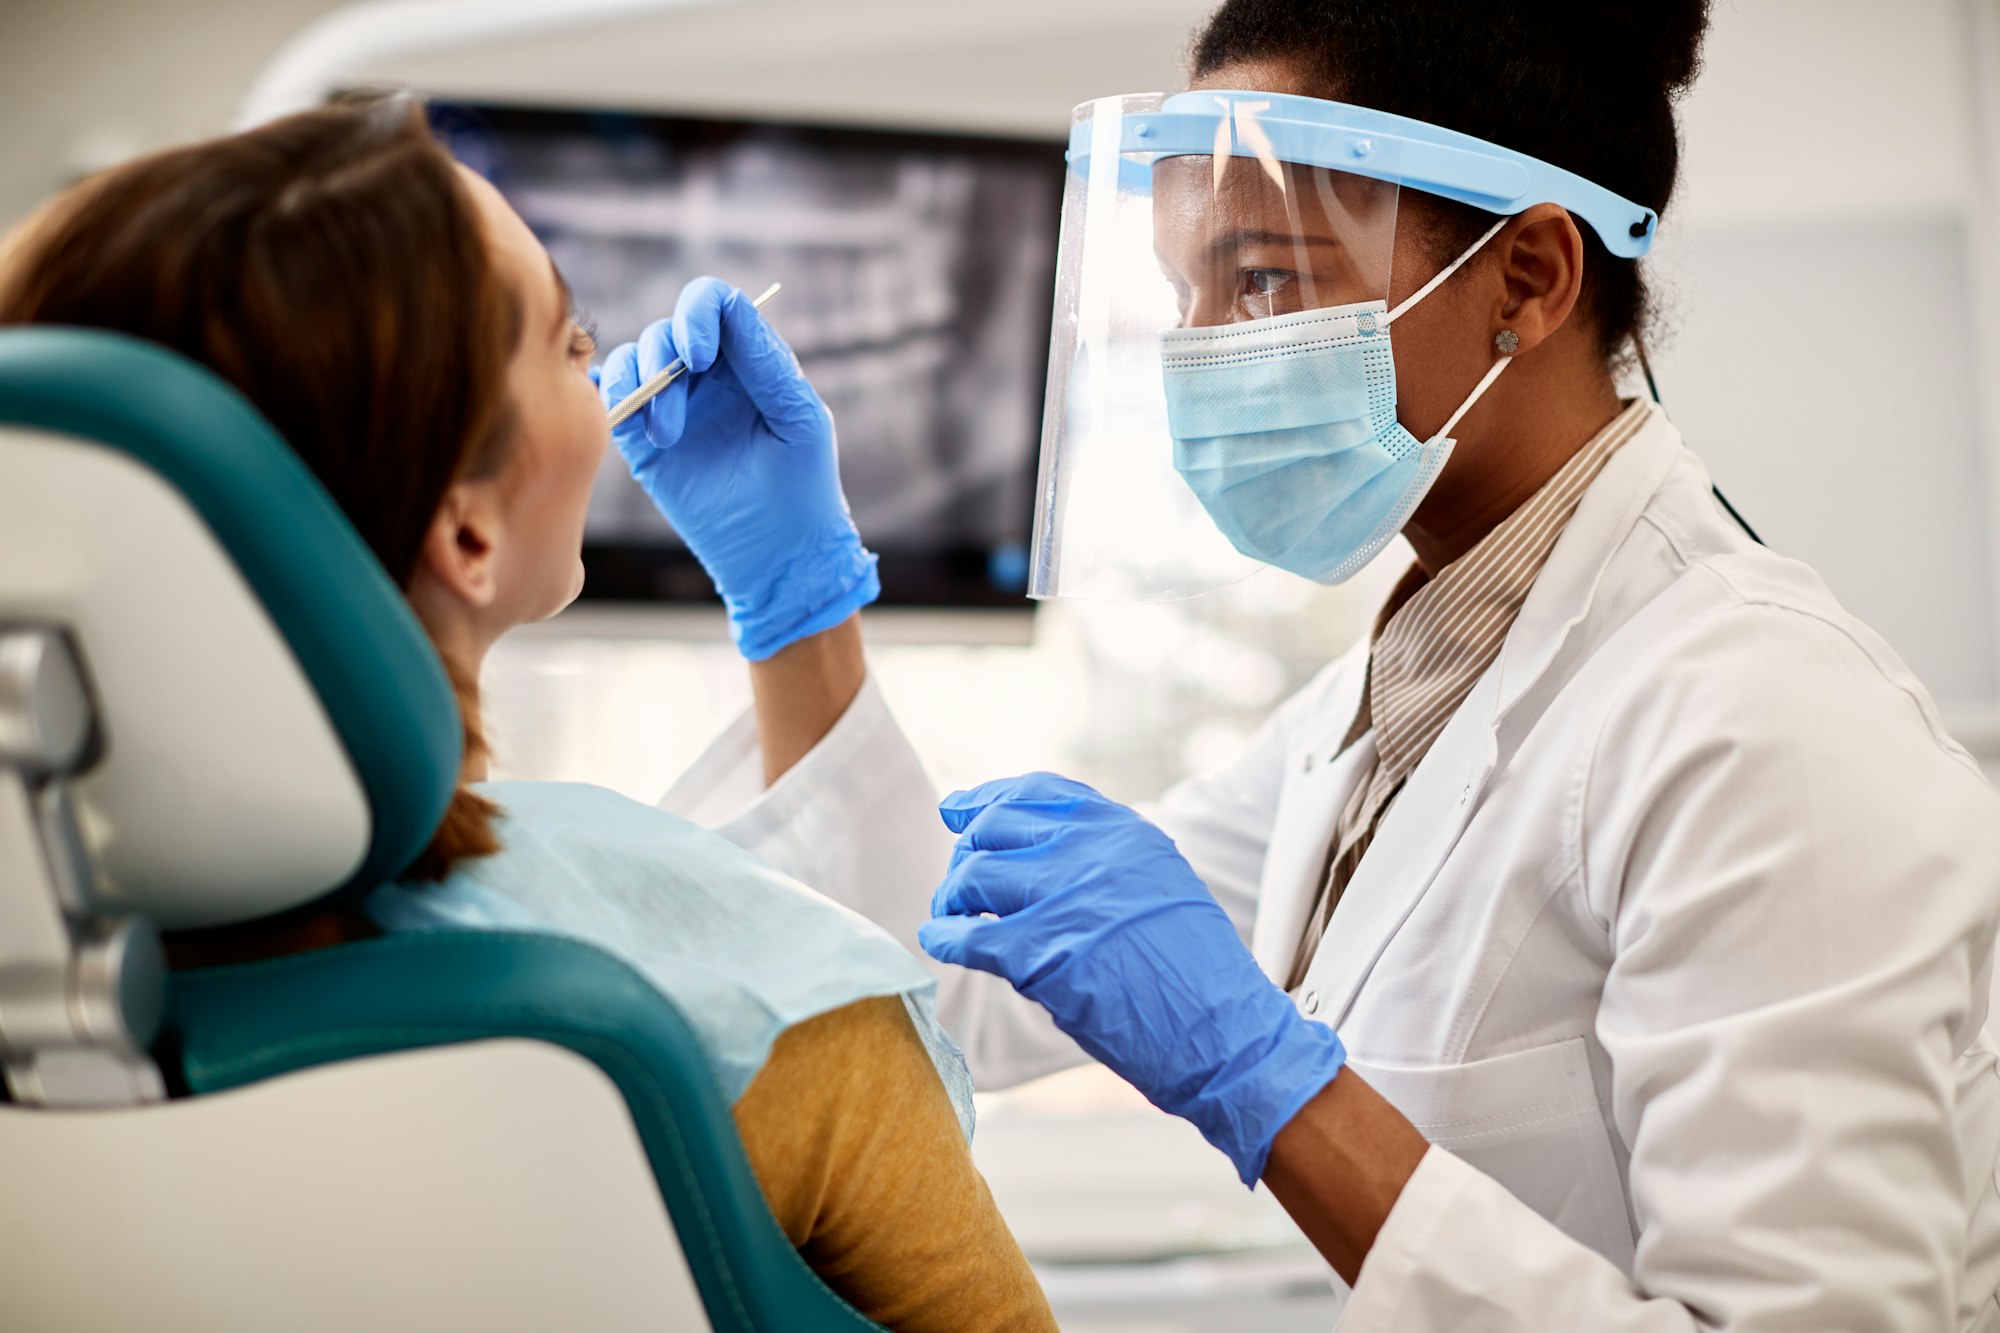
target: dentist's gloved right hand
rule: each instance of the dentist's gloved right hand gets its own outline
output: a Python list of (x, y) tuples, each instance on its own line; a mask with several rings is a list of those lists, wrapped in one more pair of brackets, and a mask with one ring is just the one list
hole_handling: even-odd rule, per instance
[(678, 357), (686, 360), (690, 371), (615, 430), (613, 439), (635, 477), (707, 570), (727, 608), (733, 637), (746, 659), (761, 660), (800, 639), (837, 625), (880, 595), (875, 557), (863, 546), (841, 491), (833, 420), (788, 347), (741, 291), (715, 278), (697, 278), (682, 291), (674, 314), (608, 354), (599, 376), (600, 393), (608, 408)]
[(1076, 781), (1032, 773), (952, 794), (939, 807), (946, 825), (961, 836), (919, 938), (924, 950), (938, 960), (998, 974), (1049, 1011), (1059, 1027), (1161, 1109), (1189, 1120), (1233, 1162), (1246, 1186), (1260, 1177), (1277, 1133), (1336, 1076), (1346, 1056), (1332, 1028), (1305, 1019), (1262, 972), (1220, 906), (1165, 833), (1136, 813)]

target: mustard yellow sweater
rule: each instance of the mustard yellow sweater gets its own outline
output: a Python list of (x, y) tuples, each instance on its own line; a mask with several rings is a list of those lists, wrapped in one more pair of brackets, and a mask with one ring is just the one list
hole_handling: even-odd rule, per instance
[(750, 1160), (779, 1226), (824, 1281), (869, 1318), (899, 1333), (992, 1333), (1056, 1329), (1044, 1295), (973, 1163), (950, 1101), (899, 997), (863, 1000), (798, 1025), (780, 1035), (769, 1060), (735, 1107), (735, 1118)]

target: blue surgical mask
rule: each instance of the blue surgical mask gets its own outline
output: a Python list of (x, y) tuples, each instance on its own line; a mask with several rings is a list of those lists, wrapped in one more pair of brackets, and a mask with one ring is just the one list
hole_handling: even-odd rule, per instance
[(1340, 583), (1356, 574), (1403, 528), (1455, 447), (1450, 432), (1509, 363), (1502, 355), (1433, 439), (1420, 443), (1399, 421), (1389, 326), (1480, 249), (1504, 224), (1506, 218), (1392, 312), (1383, 300), (1318, 309), (1212, 328), (1174, 330), (1163, 335), (1162, 360), (1175, 467), (1235, 548), (1246, 556), (1321, 582)]

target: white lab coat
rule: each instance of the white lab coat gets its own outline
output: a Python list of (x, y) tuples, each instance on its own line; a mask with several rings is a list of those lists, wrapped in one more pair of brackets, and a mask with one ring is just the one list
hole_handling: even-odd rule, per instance
[[(1347, 1303), (1343, 1330), (1776, 1331), (2000, 1329), (2000, 1064), (1984, 1030), (2000, 885), (2000, 803), (1906, 667), (1804, 567), (1759, 548), (1716, 509), (1705, 470), (1658, 411), (1595, 480), (1537, 581), (1499, 657), (1409, 779), (1343, 897), (1294, 1002), (1341, 1032), (1354, 1066), (1434, 1143), (1390, 1215)], [(746, 719), (728, 732), (666, 799), (911, 941), (950, 850), (927, 777), (871, 684), (817, 749), (768, 791), (758, 793), (755, 735)], [(1152, 811), (1240, 925), (1267, 974), (1285, 975), (1319, 884), (1335, 821), (1372, 753), (1368, 738), (1340, 753), (1364, 679), (1360, 645), (1277, 711), (1227, 770), (1178, 786)], [(1002, 1086), (1082, 1059), (1042, 1013), (992, 977), (942, 967), (944, 1024), (964, 1043), (981, 1086)]]

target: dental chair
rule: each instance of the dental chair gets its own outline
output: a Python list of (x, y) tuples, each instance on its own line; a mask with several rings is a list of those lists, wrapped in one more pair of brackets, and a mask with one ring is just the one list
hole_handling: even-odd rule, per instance
[(772, 1220), (691, 1031), (669, 1002), (611, 956), (567, 940), (531, 935), (402, 935), (242, 966), (167, 974), (158, 932), (259, 919), (394, 878), (425, 846), (450, 797), (460, 764), (460, 718), (440, 663), (394, 586), (308, 471), (239, 396), (201, 369), (156, 347), (98, 332), (0, 329), (0, 1172), (0, 1327), (18, 1333), (118, 1330), (866, 1330), (874, 1327), (820, 1284)]

